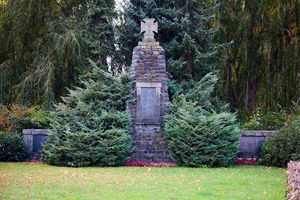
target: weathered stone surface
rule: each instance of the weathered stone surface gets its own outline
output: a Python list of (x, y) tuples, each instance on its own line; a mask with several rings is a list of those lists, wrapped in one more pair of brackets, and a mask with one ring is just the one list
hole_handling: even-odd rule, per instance
[(258, 159), (260, 154), (262, 145), (266, 138), (272, 134), (274, 132), (272, 131), (245, 131), (241, 134), (240, 139), (240, 143), (238, 157), (241, 158), (249, 158)]
[[(144, 25), (144, 30), (147, 34), (142, 42), (140, 42), (138, 46), (134, 48), (133, 53), (131, 69), (132, 89), (134, 100), (129, 106), (129, 108), (132, 118), (133, 129), (134, 151), (130, 161), (169, 162), (171, 161), (169, 156), (163, 130), (163, 120), (169, 100), (167, 83), (168, 81), (166, 72), (165, 55), (163, 48), (152, 38), (154, 29), (156, 29), (156, 23), (148, 25)], [(149, 23), (154, 21), (153, 19), (149, 19)]]
[(287, 183), (286, 181), (287, 187), (286, 194), (287, 200), (299, 200), (300, 198), (300, 162), (295, 161), (291, 161), (288, 163), (287, 176)]
[(155, 43), (154, 36), (154, 32), (158, 33), (158, 23), (154, 21), (156, 20), (154, 19), (144, 19), (141, 23), (141, 32), (145, 33), (144, 34), (143, 42), (154, 41)]
[(158, 82), (153, 83), (151, 82), (137, 82), (136, 85), (136, 101), (136, 119), (135, 123), (140, 124), (160, 124), (161, 122), (160, 109), (161, 111), (161, 90), (162, 84)]
[(159, 106), (160, 102), (159, 94), (156, 93), (156, 88), (150, 87), (146, 88), (141, 88), (141, 92), (140, 97), (141, 100), (140, 105), (140, 114), (141, 121), (148, 120), (146, 119), (154, 120), (160, 117), (159, 115), (160, 110)]
[(42, 149), (43, 144), (46, 140), (48, 137), (50, 130), (48, 129), (24, 129), (22, 133), (23, 133), (23, 138), (24, 142), (29, 149), (33, 154), (39, 154)]

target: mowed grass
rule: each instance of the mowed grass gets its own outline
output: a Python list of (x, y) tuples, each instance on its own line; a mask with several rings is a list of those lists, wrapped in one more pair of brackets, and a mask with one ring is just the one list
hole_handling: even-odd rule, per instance
[(285, 169), (264, 167), (262, 166), (236, 166), (228, 168), (151, 168), (124, 167), (108, 168), (93, 167), (89, 168), (77, 168), (55, 167), (42, 164), (20, 163), (0, 163), (0, 199), (56, 199), (99, 199), (104, 200), (109, 199), (124, 200), (122, 199), (135, 200), (165, 200), (194, 200), (281, 200), (285, 199)]

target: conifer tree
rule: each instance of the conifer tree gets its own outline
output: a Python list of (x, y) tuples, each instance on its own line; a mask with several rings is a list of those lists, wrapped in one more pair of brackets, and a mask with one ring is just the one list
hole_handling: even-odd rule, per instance
[(130, 66), (130, 57), (132, 50), (140, 39), (140, 23), (143, 18), (155, 18), (159, 24), (159, 31), (157, 38), (166, 52), (167, 64), (168, 71), (171, 79), (180, 82), (184, 82), (192, 80), (198, 81), (207, 73), (215, 69), (215, 65), (219, 59), (218, 54), (223, 45), (216, 44), (213, 40), (218, 28), (212, 26), (213, 17), (216, 7), (212, 7), (209, 3), (197, 0), (174, 0), (170, 1), (164, 0), (160, 1), (150, 0), (132, 0), (126, 4), (122, 13), (121, 24), (119, 27), (119, 45), (121, 54), (126, 66)]
[(85, 75), (82, 81), (82, 87), (77, 87), (73, 90), (69, 90), (69, 94), (63, 98), (63, 102), (57, 105), (55, 111), (51, 116), (51, 125), (52, 133), (44, 147), (42, 159), (46, 162), (53, 165), (76, 166), (89, 166), (93, 165), (110, 166), (121, 165), (126, 161), (131, 151), (130, 120), (129, 114), (126, 111), (126, 103), (128, 100), (130, 91), (129, 86), (129, 77), (117, 78), (108, 73), (98, 67), (92, 62), (93, 68), (92, 72)]
[(166, 125), (165, 129), (168, 142), (168, 147), (170, 151), (171, 155), (178, 165), (195, 167), (202, 166), (209, 166), (213, 167), (222, 166), (227, 166), (233, 163), (237, 155), (238, 149), (239, 134), (240, 130), (236, 118), (235, 114), (228, 112), (228, 106), (217, 99), (212, 95), (219, 77), (215, 74), (209, 73), (194, 86), (188, 93), (176, 95), (171, 103), (169, 112), (166, 118)]

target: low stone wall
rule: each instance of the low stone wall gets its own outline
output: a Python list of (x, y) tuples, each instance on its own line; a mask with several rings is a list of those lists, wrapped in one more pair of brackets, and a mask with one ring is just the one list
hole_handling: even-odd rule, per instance
[[(261, 151), (261, 147), (266, 138), (271, 135), (274, 131), (243, 131), (240, 137), (240, 144), (239, 149), (238, 158), (249, 159), (258, 159)], [(33, 153), (33, 155), (37, 155), (42, 150), (42, 146), (48, 136), (50, 129), (24, 129), (23, 134), (24, 142)], [(148, 145), (147, 140), (146, 142), (144, 135), (140, 134), (135, 136), (135, 142), (141, 142), (135, 145), (140, 148), (140, 145)], [(164, 140), (155, 140), (155, 143), (148, 144), (151, 146), (152, 145), (156, 146), (161, 145), (166, 145)], [(158, 159), (157, 161), (166, 160), (167, 157), (166, 152), (159, 152), (163, 157)], [(151, 156), (158, 150), (148, 148), (150, 152), (146, 152)], [(144, 149), (136, 148), (135, 150), (136, 152), (141, 151), (145, 151)], [(141, 157), (133, 157), (133, 160), (141, 160)], [(153, 159), (152, 157), (148, 157), (143, 159), (149, 160)], [(143, 138), (143, 140), (138, 140), (139, 138)], [(159, 137), (158, 133), (155, 137)], [(135, 154), (138, 155), (140, 154)]]
[(274, 131), (243, 131), (240, 137), (240, 144), (239, 149), (238, 158), (245, 158), (258, 159), (260, 154), (262, 145), (266, 138), (271, 135)]
[(22, 133), (23, 133), (23, 136), (24, 142), (29, 149), (33, 154), (39, 154), (42, 149), (42, 146), (48, 137), (50, 129), (24, 129)]
[(292, 161), (288, 163), (287, 180), (287, 199), (290, 200), (299, 200), (300, 198), (300, 162), (294, 162)]

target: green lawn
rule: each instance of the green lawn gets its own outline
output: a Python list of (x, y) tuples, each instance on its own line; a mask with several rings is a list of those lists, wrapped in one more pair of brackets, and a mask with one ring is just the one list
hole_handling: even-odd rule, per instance
[(95, 167), (91, 168), (76, 168), (54, 167), (42, 164), (18, 163), (0, 163), (0, 199), (56, 199), (111, 199), (148, 200), (146, 199), (161, 200), (165, 199), (172, 200), (193, 200), (283, 200), (285, 193), (285, 169), (274, 168), (270, 168), (259, 166), (244, 166), (225, 168), (142, 168), (128, 167), (106, 168)]

